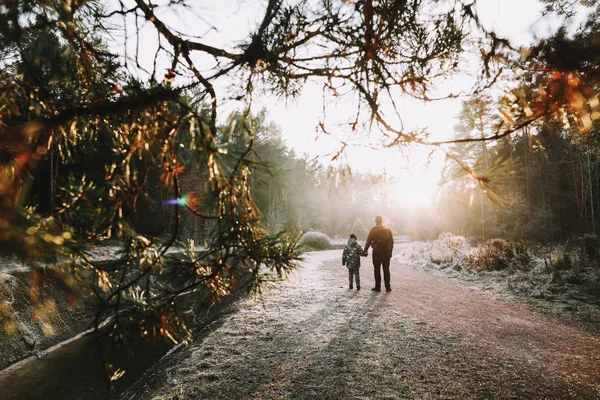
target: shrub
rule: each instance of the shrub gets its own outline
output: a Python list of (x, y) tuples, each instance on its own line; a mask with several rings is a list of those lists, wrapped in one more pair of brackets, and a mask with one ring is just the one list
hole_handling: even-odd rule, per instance
[(458, 261), (460, 259), (465, 257), (468, 252), (469, 246), (467, 239), (461, 236), (455, 236), (449, 233), (441, 233), (431, 247), (429, 256), (432, 263), (439, 264), (444, 264)]
[(531, 261), (531, 257), (527, 250), (527, 248), (523, 242), (501, 239), (491, 239), (479, 246), (469, 254), (467, 261), (469, 268), (479, 271), (494, 271), (503, 270), (508, 268), (517, 270), (526, 269)]
[(362, 221), (363, 220), (357, 219), (354, 222), (350, 233), (354, 233), (360, 241), (361, 240), (366, 240), (369, 232)]
[(549, 247), (542, 247), (540, 250), (540, 256), (543, 260), (546, 274), (550, 275), (550, 283), (564, 287), (571, 297), (580, 298), (587, 296), (594, 302), (599, 303), (600, 285), (600, 260), (600, 242), (599, 237), (592, 235), (586, 235), (570, 241), (565, 245)]
[(597, 266), (600, 264), (600, 237), (595, 235), (587, 234), (578, 240), (580, 244), (582, 253), (585, 255), (592, 265)]
[(559, 248), (557, 249), (553, 249), (550, 254), (549, 258), (552, 265), (558, 270), (570, 270), (573, 266), (572, 256), (563, 249)]
[(332, 245), (331, 240), (329, 236), (323, 233), (314, 231), (311, 231), (304, 234), (300, 239), (299, 244), (306, 250), (324, 250), (331, 249)]

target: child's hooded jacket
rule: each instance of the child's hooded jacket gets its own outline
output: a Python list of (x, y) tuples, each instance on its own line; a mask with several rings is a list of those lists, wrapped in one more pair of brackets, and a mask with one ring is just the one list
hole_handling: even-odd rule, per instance
[(356, 269), (360, 267), (360, 256), (363, 252), (363, 248), (359, 245), (356, 239), (350, 238), (347, 243), (343, 251), (342, 264), (347, 266), (347, 268), (352, 269)]

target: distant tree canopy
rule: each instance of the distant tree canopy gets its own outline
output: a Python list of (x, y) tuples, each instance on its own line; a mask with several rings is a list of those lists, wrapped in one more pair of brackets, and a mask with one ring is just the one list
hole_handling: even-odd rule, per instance
[[(529, 49), (521, 49), (521, 54), (508, 63), (516, 74), (512, 76), (505, 96), (495, 103), (488, 96), (477, 95), (463, 102), (449, 164), (446, 177), (459, 180), (448, 179), (439, 205), (447, 219), (440, 229), (482, 238), (501, 237), (536, 240), (559, 240), (586, 233), (597, 234), (598, 218), (598, 141), (600, 130), (599, 74), (600, 50), (598, 17), (600, 10), (600, 2), (543, 1), (546, 5), (546, 12), (571, 18), (586, 10), (590, 15), (573, 34), (569, 35), (566, 26), (561, 27), (554, 36), (540, 41)], [(478, 144), (469, 139), (478, 137), (484, 139)], [(490, 143), (489, 138), (500, 139)]]
[[(490, 132), (466, 125), (457, 143), (501, 139), (537, 121), (555, 119), (588, 136), (599, 118), (598, 89), (599, 80), (598, 1), (584, 2), (594, 11), (574, 36), (563, 31), (526, 49), (514, 49), (507, 40), (482, 27), (472, 1), (405, 0), (315, 1), (269, 0), (262, 3), (261, 16), (246, 38), (223, 47), (180, 30), (173, 18), (178, 12), (202, 22), (209, 30), (214, 28), (192, 1), (6, 0), (0, 4), (0, 142), (0, 247), (4, 253), (16, 253), (33, 263), (43, 258), (69, 256), (76, 262), (75, 276), (87, 280), (105, 308), (98, 318), (116, 314), (115, 330), (130, 321), (149, 324), (142, 332), (158, 332), (174, 339), (183, 331), (174, 301), (183, 294), (202, 293), (208, 305), (246, 282), (258, 283), (275, 275), (288, 272), (299, 255), (294, 237), (277, 230), (302, 225), (306, 215), (280, 210), (282, 203), (295, 210), (293, 191), (314, 183), (297, 175), (303, 162), (287, 156), (275, 128), (264, 123), (264, 115), (250, 113), (253, 96), (264, 92), (283, 97), (295, 97), (309, 79), (321, 85), (326, 96), (350, 99), (358, 111), (345, 127), (349, 132), (379, 130), (387, 147), (414, 143), (436, 146), (424, 132), (405, 131), (396, 105), (402, 94), (425, 100), (480, 94), (509, 71), (524, 71), (518, 75), (507, 74), (515, 83), (499, 111), (503, 118)], [(469, 92), (439, 92), (463, 66), (478, 59), (477, 78)], [(285, 170), (273, 179), (298, 180), (298, 186), (264, 185), (255, 173), (263, 160)], [(182, 228), (206, 232), (206, 241), (200, 251), (190, 241), (186, 253), (167, 252), (179, 239)], [(122, 245), (118, 259), (97, 261), (89, 246), (115, 237)], [(549, 12), (576, 12), (572, 2), (545, 1)], [(242, 112), (221, 116), (223, 101), (239, 100)], [(462, 166), (482, 186), (489, 180), (463, 162)], [(193, 215), (199, 222), (182, 226), (182, 213)], [(320, 129), (331, 130), (324, 120)]]

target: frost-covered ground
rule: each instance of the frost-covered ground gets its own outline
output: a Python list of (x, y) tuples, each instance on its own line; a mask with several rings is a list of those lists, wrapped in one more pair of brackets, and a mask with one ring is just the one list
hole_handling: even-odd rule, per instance
[[(101, 261), (117, 259), (123, 250), (123, 246), (113, 245), (103, 245), (90, 248), (87, 252), (87, 256), (94, 261)], [(10, 274), (16, 272), (27, 272), (30, 268), (26, 263), (15, 256), (0, 256), (0, 273)], [(173, 246), (166, 251), (166, 254), (169, 254), (186, 251), (185, 247)], [(200, 251), (204, 250), (204, 247), (200, 246), (194, 246), (195, 251)]]
[(361, 274), (363, 291), (347, 289), (347, 272), (341, 265), (339, 250), (308, 254), (300, 269), (284, 282), (271, 285), (257, 302), (251, 299), (238, 302), (227, 316), (205, 329), (193, 343), (166, 358), (152, 369), (124, 395), (124, 399), (444, 399), (451, 398), (594, 399), (600, 397), (600, 338), (597, 332), (588, 331), (568, 318), (546, 315), (517, 304), (509, 304), (449, 279), (423, 270), (423, 260), (411, 255), (425, 244), (417, 243), (396, 244), (392, 267), (392, 293), (376, 293), (368, 290), (374, 284), (369, 260), (362, 263)]
[(16, 257), (10, 256), (4, 256), (0, 258), (0, 273), (4, 273), (6, 274), (14, 272), (24, 272), (29, 270), (28, 266), (21, 260)]
[[(599, 287), (600, 273), (599, 268), (574, 266), (569, 270), (554, 271), (537, 255), (529, 249), (521, 248), (521, 253), (512, 258), (497, 252), (489, 257), (490, 246), (471, 246), (465, 238), (459, 236), (443, 235), (439, 240), (416, 247), (410, 256), (412, 265), (435, 275), (448, 277), (478, 290), (484, 290), (489, 294), (509, 302), (516, 302), (533, 306), (542, 311), (557, 314), (566, 314), (577, 318), (586, 324), (600, 326), (600, 294), (594, 289)], [(504, 267), (497, 269), (491, 268), (487, 269), (472, 265), (477, 256), (485, 262), (498, 262)], [(512, 243), (495, 238), (499, 245), (509, 245)]]

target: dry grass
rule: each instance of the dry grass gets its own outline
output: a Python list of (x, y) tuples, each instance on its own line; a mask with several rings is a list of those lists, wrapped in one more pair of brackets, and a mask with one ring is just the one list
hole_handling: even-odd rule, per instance
[(589, 235), (573, 239), (564, 245), (529, 245), (524, 242), (500, 239), (492, 239), (476, 246), (457, 246), (456, 243), (465, 243), (463, 237), (447, 235), (429, 245), (421, 248), (415, 253), (415, 258), (425, 260), (437, 254), (453, 254), (444, 262), (430, 262), (430, 266), (460, 279), (468, 281), (481, 288), (493, 290), (496, 294), (503, 295), (507, 292), (518, 296), (510, 299), (531, 304), (545, 312), (575, 316), (581, 321), (589, 325), (600, 323), (600, 238)]

